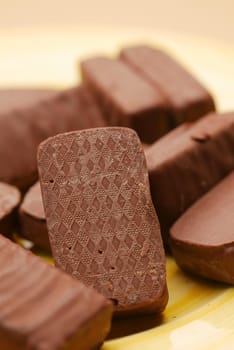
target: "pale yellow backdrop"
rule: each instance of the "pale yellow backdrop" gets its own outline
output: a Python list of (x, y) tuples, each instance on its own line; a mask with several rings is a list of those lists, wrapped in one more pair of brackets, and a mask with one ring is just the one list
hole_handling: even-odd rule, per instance
[(208, 36), (234, 42), (234, 0), (113, 0), (27, 0), (0, 0), (0, 30), (4, 28), (23, 27), (29, 28), (36, 27), (64, 27), (71, 26), (76, 27), (87, 25), (97, 26), (126, 27), (137, 27), (184, 32)]
[(215, 96), (219, 107), (223, 110), (234, 109), (234, 0), (120, 0), (116, 1), (105, 0), (0, 0), (0, 86), (45, 86), (66, 87), (78, 82), (78, 61), (84, 57), (98, 53), (115, 53), (121, 46), (138, 42), (147, 42), (162, 46), (176, 56), (209, 87)]

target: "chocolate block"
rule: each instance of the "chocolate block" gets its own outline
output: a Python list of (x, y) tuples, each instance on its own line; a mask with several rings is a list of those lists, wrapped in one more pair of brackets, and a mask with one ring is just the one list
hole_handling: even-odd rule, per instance
[(96, 57), (98, 58), (89, 59), (83, 62), (81, 66), (83, 79), (93, 93), (102, 109), (109, 125), (116, 126), (123, 126), (130, 127), (136, 130), (143, 142), (150, 143), (167, 132), (170, 126), (169, 115), (167, 111), (167, 107), (165, 100), (160, 91), (154, 88), (144, 79), (140, 76), (132, 69), (122, 62), (104, 57)]
[(19, 190), (16, 188), (7, 184), (3, 183), (0, 182), (0, 231), (2, 234), (9, 235), (14, 229), (16, 224), (16, 220), (17, 208), (19, 206), (21, 197)]
[(34, 104), (42, 101), (46, 99), (54, 97), (58, 92), (55, 90), (50, 89), (22, 88), (14, 89), (16, 88), (11, 88), (9, 89), (0, 89), (0, 114), (10, 112), (13, 110), (18, 109), (26, 108)]
[(96, 292), (57, 269), (48, 265), (39, 258), (0, 235), (0, 277), (1, 281), (0, 292), (0, 305), (1, 309), (0, 322), (0, 339), (1, 349), (8, 350), (40, 350), (44, 349), (55, 350), (87, 350), (96, 349), (104, 340), (110, 328), (112, 304)]
[(168, 145), (179, 137), (183, 135), (194, 123), (183, 123), (170, 131), (165, 135), (160, 138), (155, 142), (152, 144), (147, 146), (143, 145), (144, 150), (145, 150), (146, 157), (148, 164), (149, 162), (148, 166), (149, 168), (154, 161), (155, 155), (155, 148), (157, 153), (159, 152), (159, 148), (160, 146), (162, 152), (164, 152), (164, 147), (165, 149)]
[(233, 172), (219, 183), (215, 187), (202, 197), (181, 216), (172, 227), (170, 231), (170, 243), (173, 254), (178, 264), (184, 269), (198, 275), (215, 280), (234, 284), (234, 214), (234, 174)]
[(116, 314), (161, 312), (165, 307), (168, 298), (165, 275), (165, 257), (161, 239), (159, 223), (151, 199), (147, 171), (141, 143), (134, 131), (127, 128), (112, 128), (108, 127), (74, 132), (56, 136), (45, 141), (39, 146), (38, 163), (43, 198), (51, 246), (56, 265), (88, 285), (93, 287), (108, 298), (113, 299), (116, 303)]
[(41, 192), (40, 183), (38, 182), (32, 186), (26, 194), (21, 205), (19, 210), (20, 224), (20, 232), (21, 236), (29, 240), (34, 243), (38, 247), (50, 251), (50, 246), (47, 227), (46, 225), (46, 221), (42, 199)]
[(215, 108), (214, 102), (212, 97), (205, 87), (183, 67), (171, 57), (164, 52), (158, 49), (145, 46), (136, 46), (123, 49), (120, 55), (121, 59), (131, 67), (135, 69), (139, 74), (152, 84), (153, 87), (161, 90), (168, 102), (174, 122), (174, 126), (186, 121), (193, 121), (214, 110)]
[(212, 114), (198, 121), (180, 136), (164, 143), (164, 147), (160, 146), (154, 145), (146, 151), (146, 157), (150, 180), (152, 197), (159, 219), (165, 243), (167, 244), (168, 236), (168, 230), (172, 225), (192, 204), (221, 180), (234, 168), (234, 113), (230, 113), (219, 116)]
[(64, 131), (74, 130), (105, 125), (105, 124), (93, 99), (86, 87), (80, 86), (63, 92), (50, 99), (44, 101), (32, 107), (0, 115), (0, 180), (6, 182), (13, 184), (23, 190), (27, 189), (31, 185), (36, 182), (37, 176), (36, 154), (39, 143), (48, 137)]

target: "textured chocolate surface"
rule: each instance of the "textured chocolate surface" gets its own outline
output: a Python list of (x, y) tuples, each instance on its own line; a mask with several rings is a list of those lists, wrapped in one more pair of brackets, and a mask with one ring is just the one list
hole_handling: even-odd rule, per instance
[(20, 193), (18, 189), (10, 185), (3, 183), (0, 182), (0, 232), (3, 234), (8, 235), (14, 230), (16, 222), (16, 212), (18, 205), (19, 207), (21, 197)]
[(180, 136), (174, 138), (169, 142), (167, 141), (163, 147), (156, 144), (146, 151), (146, 157), (150, 180), (152, 197), (159, 219), (165, 243), (167, 243), (168, 235), (168, 231), (171, 226), (194, 202), (226, 176), (234, 167), (234, 112), (220, 116), (213, 114), (208, 116), (198, 121)]
[(89, 350), (93, 349), (103, 342), (110, 328), (112, 305), (102, 296), (55, 268), (48, 265), (40, 259), (2, 236), (0, 236), (0, 278), (1, 282), (0, 291), (0, 339), (1, 349), (8, 350), (42, 350), (46, 349), (53, 350)]
[(120, 56), (123, 61), (127, 63), (150, 82), (158, 90), (159, 88), (168, 101), (174, 121), (175, 125), (185, 121), (193, 121), (214, 110), (215, 108), (214, 102), (211, 96), (204, 86), (200, 83), (183, 67), (171, 57), (164, 52), (158, 49), (145, 46), (136, 46), (134, 47), (126, 48), (122, 50)]
[(165, 257), (161, 239), (159, 223), (151, 200), (148, 177), (142, 146), (135, 132), (129, 128), (99, 128), (58, 135), (43, 142), (39, 147), (38, 162), (42, 192), (50, 239), (53, 254), (57, 266), (66, 271), (86, 284), (92, 286), (105, 296), (115, 300), (117, 304), (116, 313), (160, 312), (164, 309), (168, 299), (165, 275)]
[(172, 227), (170, 231), (170, 243), (173, 254), (176, 260), (181, 267), (196, 274), (212, 279), (234, 284), (234, 190), (234, 172), (229, 175), (211, 190), (202, 197), (181, 216)]
[(19, 210), (20, 224), (20, 235), (34, 243), (38, 247), (50, 251), (50, 246), (47, 227), (46, 225), (46, 221), (42, 199), (41, 192), (40, 183), (38, 182), (32, 186), (25, 195), (25, 196)]
[(143, 142), (150, 143), (167, 132), (170, 126), (169, 115), (167, 112), (167, 106), (164, 98), (159, 90), (153, 88), (150, 84), (127, 65), (120, 61), (102, 57), (96, 57), (98, 58), (88, 59), (81, 64), (83, 79), (93, 93), (102, 109), (109, 125), (116, 126), (114, 125), (130, 127), (136, 130)]
[(29, 88), (22, 88), (14, 89), (16, 88), (6, 89), (2, 89), (1, 87), (0, 92), (0, 113), (6, 113), (16, 109), (26, 108), (34, 104), (49, 98), (53, 97), (58, 93), (56, 90)]
[(91, 127), (102, 126), (105, 124), (95, 103), (92, 97), (84, 86), (65, 91), (32, 107), (15, 111), (0, 115), (0, 180), (6, 182), (13, 184), (22, 189), (26, 189), (36, 181), (37, 177), (37, 172), (36, 155), (38, 144), (48, 137), (64, 131), (74, 130)]

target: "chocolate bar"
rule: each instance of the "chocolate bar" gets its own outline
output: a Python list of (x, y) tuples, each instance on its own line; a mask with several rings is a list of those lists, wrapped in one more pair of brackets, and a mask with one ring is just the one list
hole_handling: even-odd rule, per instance
[(19, 210), (20, 226), (20, 235), (25, 238), (33, 242), (36, 247), (41, 248), (45, 250), (50, 251), (50, 246), (47, 227), (46, 225), (46, 221), (42, 199), (41, 192), (40, 183), (38, 182), (32, 186), (25, 195), (25, 196)]
[(12, 233), (15, 228), (16, 224), (17, 214), (17, 209), (20, 203), (21, 197), (21, 195), (18, 189), (10, 185), (0, 182), (0, 232), (3, 234), (8, 235)]
[(230, 171), (234, 169), (234, 113), (229, 113), (218, 116), (214, 113), (198, 121), (181, 135), (165, 142), (163, 148), (161, 140), (161, 146), (157, 147), (157, 143), (146, 150), (146, 157), (150, 180), (152, 197), (159, 219), (165, 244), (167, 244), (168, 236), (168, 230), (172, 225), (185, 211), (191, 205), (227, 175)]
[(126, 48), (121, 51), (120, 58), (131, 67), (133, 68), (154, 87), (162, 92), (168, 102), (175, 126), (186, 121), (193, 121), (216, 109), (215, 105), (212, 97), (205, 87), (183, 67), (170, 56), (158, 49), (147, 46), (136, 46), (132, 47)]
[(17, 88), (19, 89), (13, 88), (8, 89), (0, 89), (0, 114), (10, 112), (16, 109), (20, 109), (29, 107), (36, 103), (40, 102), (46, 99), (54, 97), (58, 93), (56, 90), (48, 89), (22, 88)]
[(46, 140), (39, 146), (38, 163), (42, 193), (52, 251), (57, 266), (86, 284), (93, 287), (108, 298), (116, 302), (116, 314), (126, 314), (160, 312), (165, 308), (168, 298), (165, 275), (165, 256), (163, 248), (158, 220), (151, 199), (145, 159), (141, 143), (135, 132), (129, 128), (111, 127), (86, 130), (62, 134)]
[(38, 350), (42, 349), (59, 350), (71, 349), (88, 350), (97, 348), (104, 340), (110, 328), (112, 304), (96, 292), (57, 269), (48, 265), (39, 258), (0, 235), (0, 277), (1, 281), (0, 296), (1, 315), (0, 320), (0, 340), (1, 348), (5, 350), (23, 350), (27, 349)]
[(64, 131), (74, 130), (105, 125), (99, 110), (86, 87), (80, 86), (63, 92), (32, 107), (15, 111), (0, 115), (0, 180), (15, 185), (24, 191), (38, 179), (37, 171), (36, 156), (37, 148), (40, 142), (48, 137)]
[(158, 152), (160, 147), (163, 153), (164, 148), (169, 144), (185, 133), (194, 123), (183, 123), (170, 131), (155, 142), (152, 144), (147, 146), (143, 145), (143, 147), (146, 153), (146, 157), (148, 164), (149, 162), (148, 167), (150, 167), (152, 162), (154, 162), (155, 150), (156, 148), (156, 152)]
[(234, 268), (233, 264), (234, 256), (234, 218), (233, 214), (234, 210), (234, 173), (232, 172), (215, 187), (203, 196), (180, 217), (172, 227), (170, 231), (170, 245), (174, 256), (178, 264), (184, 269), (198, 275), (211, 279), (228, 283), (234, 284)]
[(122, 126), (134, 128), (143, 142), (150, 143), (167, 132), (169, 130), (171, 123), (166, 102), (160, 91), (151, 86), (148, 82), (136, 73), (135, 71), (119, 60), (116, 60), (104, 57), (96, 57), (98, 58), (89, 59), (83, 62), (81, 66), (83, 79), (95, 97), (103, 112), (109, 125), (114, 126)]

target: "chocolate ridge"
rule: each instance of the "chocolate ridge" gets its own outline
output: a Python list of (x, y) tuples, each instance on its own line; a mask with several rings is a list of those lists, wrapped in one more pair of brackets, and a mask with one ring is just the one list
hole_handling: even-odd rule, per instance
[(185, 121), (193, 121), (201, 117), (210, 112), (215, 110), (215, 106), (213, 98), (206, 88), (186, 69), (170, 56), (162, 50), (145, 45), (140, 45), (122, 49), (120, 53), (120, 57), (125, 63), (129, 65), (148, 81), (151, 83), (154, 88), (160, 91), (168, 102), (175, 126)]

